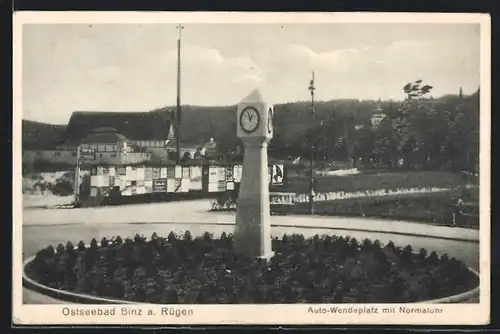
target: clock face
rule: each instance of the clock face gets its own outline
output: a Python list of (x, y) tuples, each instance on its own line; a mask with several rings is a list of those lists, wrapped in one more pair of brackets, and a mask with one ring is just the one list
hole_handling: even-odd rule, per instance
[(269, 108), (268, 115), (268, 133), (271, 133), (273, 130), (273, 112), (272, 108)]
[(249, 107), (248, 107), (242, 111), (240, 115), (240, 123), (241, 127), (245, 132), (249, 133), (253, 132), (258, 128), (260, 121), (260, 116), (258, 112), (255, 108)]

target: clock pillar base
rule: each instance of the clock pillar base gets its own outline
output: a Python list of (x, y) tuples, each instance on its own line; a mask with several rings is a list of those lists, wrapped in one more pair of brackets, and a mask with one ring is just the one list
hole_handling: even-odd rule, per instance
[(234, 234), (234, 252), (257, 258), (269, 259), (274, 255), (271, 242), (270, 206), (269, 195), (267, 140), (262, 138), (243, 138), (245, 148), (244, 152), (243, 167), (240, 190), (239, 189), (236, 219), (236, 224)]

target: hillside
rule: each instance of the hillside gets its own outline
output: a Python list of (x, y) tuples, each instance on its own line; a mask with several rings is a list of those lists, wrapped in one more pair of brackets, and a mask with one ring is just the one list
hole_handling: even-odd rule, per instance
[[(200, 144), (212, 137), (224, 148), (234, 148), (237, 142), (236, 133), (236, 125), (235, 106), (213, 107), (193, 106), (187, 105), (182, 107), (182, 121), (181, 130), (183, 143)], [(285, 142), (293, 140), (305, 134), (310, 128), (310, 105), (308, 101), (275, 105), (275, 131), (277, 135), (282, 135)], [(23, 120), (23, 149), (44, 149), (51, 148), (58, 143), (64, 140), (67, 125), (56, 125), (26, 120)], [(373, 109), (377, 106), (376, 101), (336, 100), (337, 101), (320, 102), (316, 103), (316, 113), (318, 123), (332, 117), (335, 109), (337, 117), (351, 112), (358, 122), (367, 123)], [(168, 111), (164, 111), (165, 117), (169, 117)], [(175, 109), (175, 107), (161, 109), (164, 110)]]
[(38, 122), (27, 120), (22, 120), (22, 133), (23, 149), (48, 149), (52, 148), (63, 140), (66, 129), (66, 125), (57, 125)]
[[(213, 137), (222, 150), (234, 149), (238, 142), (236, 135), (236, 119), (235, 106), (209, 107), (184, 105), (182, 109), (181, 139), (184, 143), (195, 144), (200, 144)], [(378, 105), (377, 101), (369, 100), (344, 99), (342, 100), (320, 101), (315, 103), (317, 131), (330, 145), (334, 145), (336, 139), (343, 135), (345, 117), (349, 116), (354, 124), (363, 124), (368, 125), (372, 114)], [(276, 145), (281, 148), (296, 145), (303, 145), (306, 136), (311, 129), (311, 102), (305, 101), (275, 105), (275, 137), (271, 146)], [(54, 147), (57, 143), (63, 141), (65, 136), (66, 125), (55, 125), (23, 120), (23, 149), (41, 149)], [(389, 113), (397, 108), (400, 102), (387, 101), (382, 101), (382, 108)], [(458, 97), (453, 95), (438, 98), (433, 102), (455, 104)], [(176, 107), (166, 107), (156, 111), (165, 114), (165, 118), (169, 116), (168, 110)]]

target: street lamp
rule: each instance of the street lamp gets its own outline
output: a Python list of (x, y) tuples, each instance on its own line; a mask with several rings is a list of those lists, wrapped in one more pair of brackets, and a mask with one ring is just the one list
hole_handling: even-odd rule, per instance
[(313, 163), (314, 162), (315, 144), (315, 114), (314, 93), (315, 89), (314, 82), (314, 70), (312, 73), (312, 79), (310, 80), (310, 84), (308, 88), (310, 92), (311, 96), (311, 114), (312, 132), (310, 140), (311, 140), (310, 153), (310, 174), (309, 209), (311, 215), (314, 214), (314, 183), (315, 183)]

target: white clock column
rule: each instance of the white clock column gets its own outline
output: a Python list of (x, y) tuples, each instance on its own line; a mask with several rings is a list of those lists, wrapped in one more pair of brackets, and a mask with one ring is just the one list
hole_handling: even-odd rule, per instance
[(234, 235), (234, 252), (253, 257), (268, 259), (274, 255), (271, 243), (270, 206), (269, 197), (268, 162), (268, 143), (272, 137), (272, 126), (268, 126), (269, 120), (272, 116), (272, 106), (265, 103), (259, 90), (255, 90), (239, 103), (237, 109), (237, 133), (244, 144), (243, 168), (238, 198), (235, 230)]

